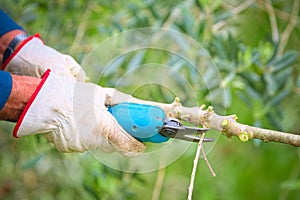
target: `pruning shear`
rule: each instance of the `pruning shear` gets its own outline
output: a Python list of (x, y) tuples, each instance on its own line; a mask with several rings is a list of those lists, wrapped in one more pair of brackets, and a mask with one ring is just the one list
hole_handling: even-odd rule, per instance
[[(200, 140), (199, 134), (202, 134), (209, 130), (208, 128), (203, 128), (184, 126), (182, 124), (178, 119), (170, 117), (166, 117), (165, 112), (160, 108), (156, 106), (132, 103), (124, 103), (126, 102), (108, 107), (108, 111), (115, 117), (118, 122), (126, 131), (137, 139), (143, 142), (161, 143), (169, 140), (169, 138), (173, 138), (193, 142), (199, 142)], [(211, 142), (215, 140), (212, 138), (204, 138), (203, 142)]]

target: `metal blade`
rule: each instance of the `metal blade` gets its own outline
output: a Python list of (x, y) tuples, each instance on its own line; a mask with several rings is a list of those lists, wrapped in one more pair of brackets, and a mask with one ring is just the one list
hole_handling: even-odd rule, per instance
[[(184, 140), (192, 142), (199, 142), (201, 138), (198, 136), (197, 135), (197, 134), (201, 134), (209, 130), (210, 129), (205, 128), (189, 127), (182, 127), (164, 126), (160, 131), (161, 134), (167, 137), (172, 138)], [(211, 142), (215, 140), (212, 138), (206, 138), (202, 141), (207, 142)]]
[[(197, 136), (187, 135), (183, 136), (186, 137), (182, 140), (192, 141), (195, 142), (199, 142), (201, 139), (201, 137)], [(205, 138), (204, 137), (203, 142), (213, 142), (214, 140), (214, 138)]]
[(198, 134), (200, 133), (204, 133), (208, 131), (210, 129), (206, 128), (193, 127), (181, 126), (185, 129), (182, 129), (178, 130), (179, 134), (192, 135)]
[[(183, 126), (184, 129), (181, 129), (177, 130), (177, 132), (175, 138), (184, 140), (189, 141), (195, 142), (199, 142), (201, 138), (202, 137), (198, 135), (206, 132), (210, 129), (206, 128), (191, 127), (187, 127)], [(211, 142), (215, 140), (212, 138), (206, 138), (202, 141), (205, 142)]]
[[(201, 138), (198, 135), (206, 132), (210, 129), (206, 128), (202, 128), (194, 127), (182, 126), (182, 125), (178, 119), (174, 118), (167, 118), (164, 125), (160, 131), (161, 134), (165, 136), (170, 138), (174, 138), (188, 141), (195, 142), (199, 142)], [(211, 142), (215, 140), (212, 138), (206, 138), (202, 141), (207, 142)]]

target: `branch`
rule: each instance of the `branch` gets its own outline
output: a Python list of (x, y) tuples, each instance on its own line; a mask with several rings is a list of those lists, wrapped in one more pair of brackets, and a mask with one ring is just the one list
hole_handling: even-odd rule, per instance
[(207, 167), (208, 165), (208, 168), (214, 178), (216, 175), (216, 174), (213, 169), (207, 158), (205, 151), (202, 145), (201, 151), (203, 156), (204, 162), (205, 160)]
[(198, 144), (198, 146), (195, 157), (192, 171), (191, 175), (190, 184), (188, 190), (188, 198), (186, 199), (191, 200), (192, 200), (193, 189), (194, 187), (194, 182), (196, 174), (196, 170), (197, 170), (198, 163), (200, 156), (201, 151), (203, 142), (205, 135), (205, 133), (203, 133), (200, 140)]
[(297, 18), (294, 17), (295, 15), (296, 17), (299, 11), (299, 0), (294, 0), (293, 7), (290, 17), (289, 22), (284, 31), (282, 34), (280, 44), (279, 42), (278, 53), (276, 54), (281, 55), (282, 55), (287, 44), (289, 40), (290, 36), (292, 32), (296, 26), (297, 24)]
[[(255, 0), (249, 0), (245, 1), (228, 11), (234, 16), (235, 16), (239, 14), (245, 10), (249, 7), (255, 2), (257, 1)], [(213, 26), (213, 31), (216, 32), (226, 25), (226, 21), (222, 20), (223, 21), (220, 21), (214, 25)], [(224, 5), (228, 4), (224, 1), (223, 4)]]
[(272, 4), (271, 0), (267, 0), (265, 1), (264, 1), (267, 12), (269, 16), (270, 24), (272, 32), (272, 38), (273, 42), (277, 43), (278, 41), (279, 43), (279, 31), (278, 29), (276, 17), (273, 5)]
[(170, 104), (161, 103), (150, 101), (143, 100), (135, 98), (130, 95), (122, 93), (115, 89), (111, 88), (106, 88), (106, 98), (105, 105), (113, 105), (124, 102), (130, 102), (150, 105), (157, 106), (163, 109), (167, 115), (183, 120), (195, 125), (199, 125), (200, 124), (213, 130), (219, 131), (224, 135), (228, 137), (234, 136), (238, 137), (240, 141), (245, 142), (249, 141), (254, 138), (262, 140), (266, 142), (275, 142), (293, 145), (293, 146), (300, 147), (300, 135), (254, 127), (243, 124), (237, 122), (238, 117), (235, 115), (225, 116), (221, 116), (215, 113), (215, 112), (211, 106), (204, 110), (205, 106), (197, 107), (186, 107), (182, 106), (178, 97), (176, 97), (174, 102)]
[(92, 1), (88, 2), (86, 9), (82, 15), (80, 24), (79, 24), (75, 37), (74, 41), (69, 51), (71, 55), (75, 49), (79, 46), (84, 36), (86, 29), (88, 21), (91, 15), (91, 13)]
[(185, 7), (189, 7), (193, 2), (193, 0), (188, 0), (190, 1), (183, 2), (183, 5), (181, 4), (175, 7), (167, 19), (161, 27), (164, 28), (170, 28), (170, 27), (180, 15), (182, 11)]
[(160, 198), (161, 191), (163, 186), (164, 179), (165, 177), (166, 169), (164, 166), (163, 168), (159, 169), (157, 175), (156, 181), (154, 187), (151, 200), (159, 200)]

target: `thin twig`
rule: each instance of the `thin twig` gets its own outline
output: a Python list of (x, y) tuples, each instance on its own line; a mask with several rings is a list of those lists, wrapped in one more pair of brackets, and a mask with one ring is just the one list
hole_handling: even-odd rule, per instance
[(164, 180), (166, 168), (164, 167), (160, 169), (159, 168), (157, 175), (156, 182), (153, 190), (152, 197), (151, 199), (154, 200), (159, 200)]
[(216, 174), (210, 164), (208, 160), (204, 149), (202, 145), (201, 151), (204, 159), (213, 177), (214, 176), (215, 178)]
[(289, 20), (289, 22), (281, 36), (281, 40), (279, 44), (277, 55), (277, 56), (281, 56), (282, 55), (287, 44), (289, 40), (291, 34), (295, 27), (297, 23), (296, 18), (293, 16), (297, 16), (297, 15), (299, 11), (299, 0), (294, 0), (293, 7)]
[[(181, 3), (180, 6), (176, 6), (165, 21), (161, 26), (162, 29), (166, 29), (170, 28), (170, 27), (176, 20), (180, 15), (183, 9), (186, 7), (190, 6), (192, 4), (193, 0), (190, 0), (183, 3), (183, 6)], [(160, 32), (158, 32), (152, 36), (151, 41), (151, 42), (155, 42), (160, 39), (163, 34), (163, 33), (159, 31)]]
[(190, 182), (188, 190), (188, 200), (192, 200), (192, 196), (194, 185), (194, 184), (196, 173), (197, 168), (199, 159), (201, 152), (203, 142), (205, 135), (205, 133), (203, 133), (201, 138), (198, 144), (198, 146), (194, 160), (193, 168), (192, 171), (191, 175)]
[[(257, 1), (255, 0), (247, 0), (230, 10), (230, 12), (233, 16), (237, 15), (245, 10), (249, 7), (255, 2)], [(213, 26), (213, 31), (216, 32), (227, 24), (226, 23), (223, 19), (222, 21), (220, 21)], [(227, 2), (222, 2), (225, 3)]]
[(279, 19), (280, 18), (281, 20), (290, 21), (288, 20), (293, 20), (297, 23), (295, 24), (299, 24), (300, 22), (300, 18), (297, 14), (295, 15), (290, 15), (292, 14), (278, 9), (275, 9), (275, 12)]
[(277, 24), (277, 21), (273, 5), (272, 4), (271, 0), (266, 0), (264, 1), (267, 12), (269, 17), (270, 23), (272, 34), (272, 39), (274, 43), (280, 42), (279, 41), (279, 32)]
[(91, 13), (91, 9), (90, 9), (92, 2), (91, 0), (87, 5), (86, 9), (82, 15), (81, 20), (81, 22), (78, 27), (75, 37), (74, 41), (70, 49), (70, 54), (72, 54), (76, 47), (79, 46), (83, 38), (85, 32), (89, 17), (90, 17)]
[[(296, 21), (296, 24), (300, 24), (300, 17), (297, 15), (291, 15), (291, 13), (283, 11), (283, 10), (278, 9), (274, 8), (274, 9), (276, 16), (282, 20), (287, 21), (291, 20), (291, 18)], [(257, 4), (256, 8), (257, 8), (262, 11), (265, 11), (265, 6), (263, 6), (259, 4)], [(299, 26), (296, 26), (296, 28), (300, 28)]]
[(181, 5), (175, 7), (171, 13), (168, 18), (164, 23), (162, 26), (162, 28), (169, 28), (174, 22), (181, 13), (184, 8), (190, 6), (192, 4), (193, 0), (189, 0), (189, 1), (184, 2), (184, 5), (179, 4)]
[(230, 1), (230, 3), (225, 1), (222, 1), (222, 6), (229, 11), (234, 15), (236, 15), (240, 13), (246, 9), (256, 1), (257, 0), (246, 0), (248, 1), (243, 1), (243, 2), (237, 5), (231, 5), (229, 4), (233, 1)]

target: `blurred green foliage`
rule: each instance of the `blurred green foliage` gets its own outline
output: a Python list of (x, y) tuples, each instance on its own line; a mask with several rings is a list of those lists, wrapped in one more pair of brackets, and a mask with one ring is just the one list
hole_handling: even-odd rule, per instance
[[(300, 117), (300, 64), (298, 54), (300, 47), (299, 0), (289, 1), (280, 0), (266, 1), (223, 1), (219, 0), (171, 1), (146, 0), (112, 1), (101, 0), (93, 1), (56, 0), (52, 1), (36, 0), (1, 0), (0, 7), (7, 12), (31, 34), (39, 32), (47, 44), (62, 52), (70, 54), (80, 62), (98, 43), (115, 34), (135, 28), (154, 26), (168, 28), (182, 32), (207, 48), (217, 66), (222, 77), (222, 81), (211, 88), (198, 88), (197, 96), (206, 104), (220, 98), (220, 93), (225, 92), (222, 102), (228, 114), (237, 113), (240, 122), (261, 127), (300, 133), (299, 121)], [(158, 173), (133, 174), (117, 171), (103, 165), (86, 154), (60, 154), (42, 137), (36, 136), (14, 140), (11, 135), (13, 124), (1, 122), (0, 159), (0, 199), (151, 199)], [(213, 178), (204, 163), (200, 161), (193, 195), (194, 199), (298, 199), (300, 195), (300, 152), (298, 148), (282, 144), (254, 142), (241, 143), (235, 139), (231, 141), (221, 136), (217, 144), (208, 157), (218, 176)], [(160, 199), (186, 199), (194, 155), (196, 147), (193, 145), (181, 158), (165, 169), (164, 181), (160, 190)], [(146, 87), (135, 93), (136, 96), (153, 100), (170, 102), (176, 94), (172, 94), (166, 89), (155, 86)], [(119, 73), (123, 73), (130, 69), (130, 65), (137, 65), (149, 62), (153, 55), (141, 52), (119, 62)], [(168, 64), (176, 65), (181, 73), (192, 80), (193, 71), (174, 57), (167, 59), (163, 52), (160, 57)], [(278, 27), (271, 28), (270, 19), (274, 19), (267, 7), (271, 1)], [(101, 78), (101, 85), (110, 86), (114, 84), (114, 76)], [(215, 77), (206, 75), (207, 80), (213, 82)], [(280, 36), (278, 42), (274, 40), (276, 33)], [(189, 100), (183, 97), (183, 103)]]

